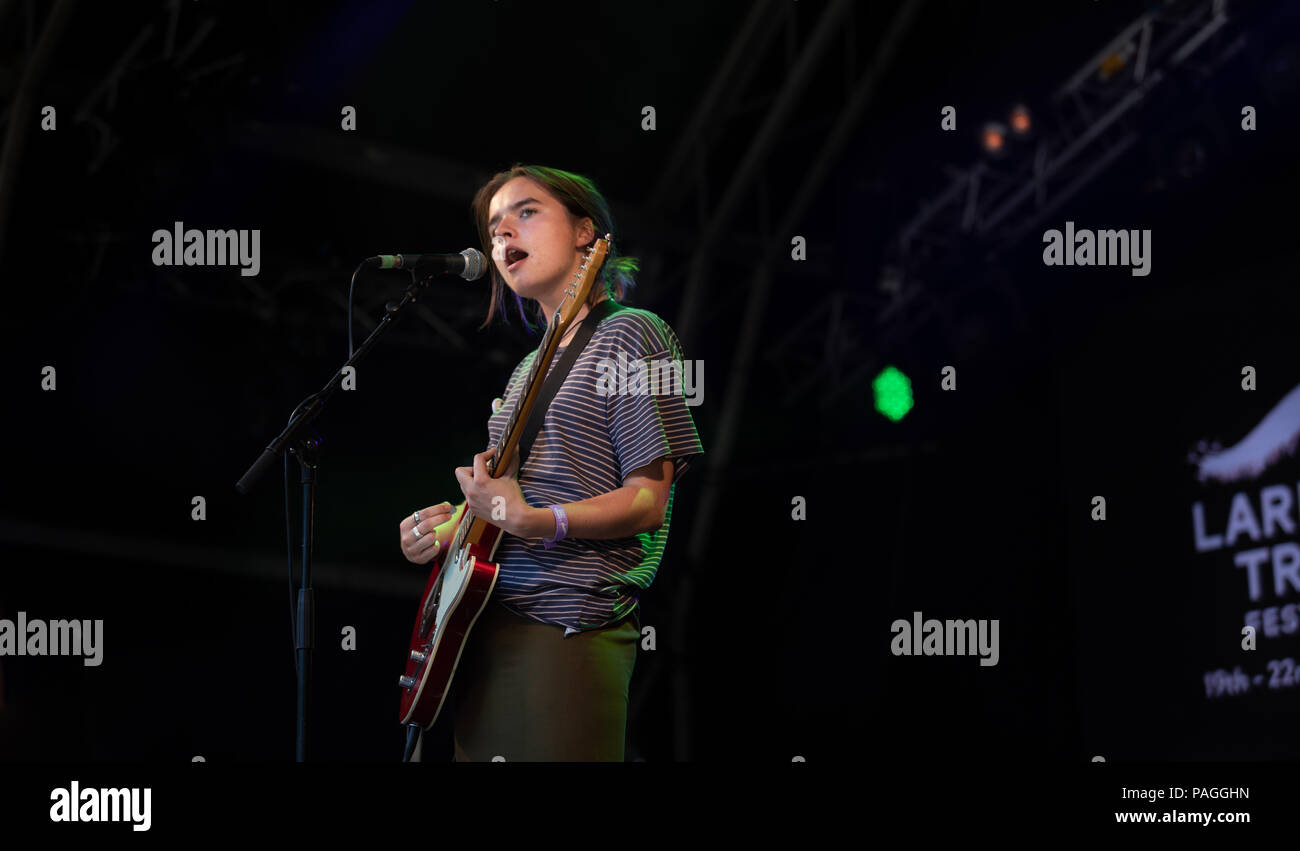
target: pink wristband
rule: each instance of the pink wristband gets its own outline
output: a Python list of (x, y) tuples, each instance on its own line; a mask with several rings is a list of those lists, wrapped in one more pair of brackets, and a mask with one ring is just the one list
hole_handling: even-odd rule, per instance
[(568, 532), (568, 522), (567, 515), (562, 507), (556, 503), (548, 507), (552, 512), (555, 518), (556, 526), (556, 531), (554, 537), (543, 541), (545, 549), (552, 549), (558, 542), (566, 537)]

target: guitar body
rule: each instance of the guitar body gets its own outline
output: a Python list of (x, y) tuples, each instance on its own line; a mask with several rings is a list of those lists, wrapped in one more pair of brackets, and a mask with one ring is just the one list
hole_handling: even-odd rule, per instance
[[(400, 719), (402, 724), (417, 724), (426, 729), (439, 717), (470, 632), (485, 607), (496, 584), (499, 567), (489, 560), (493, 545), (490, 550), (476, 544), (461, 549), (451, 557), (442, 559), (431, 575), (421, 600), (420, 613), (413, 628), (405, 673), (401, 682), (404, 686), (400, 706)], [(500, 538), (500, 530), (495, 530), (493, 544)]]
[[(441, 714), (463, 651), (478, 618), (486, 606), (496, 585), (499, 569), (493, 558), (504, 531), (467, 509), (462, 515), (456, 534), (428, 579), (412, 633), (405, 671), (398, 682), (402, 690), (399, 719), (409, 730), (428, 729)], [(562, 338), (586, 302), (596, 275), (609, 251), (609, 234), (593, 243), (560, 308), (556, 310), (541, 341), (519, 401), (497, 443), (487, 468), (493, 477), (498, 477), (516, 461), (521, 435), (540, 394), (541, 386)]]

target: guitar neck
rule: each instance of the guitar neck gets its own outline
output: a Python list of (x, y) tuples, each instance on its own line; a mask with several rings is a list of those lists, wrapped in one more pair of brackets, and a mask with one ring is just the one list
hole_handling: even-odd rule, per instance
[[(566, 290), (564, 299), (551, 318), (530, 368), (520, 399), (495, 445), (492, 458), (487, 463), (489, 474), (497, 479), (510, 468), (518, 454), (520, 439), (541, 394), (542, 387), (562, 337), (577, 319), (577, 315), (589, 296), (593, 283), (607, 253), (611, 236), (607, 234), (603, 239), (597, 239), (590, 249), (575, 278)], [(452, 552), (465, 545), (477, 543), (497, 529), (491, 522), (473, 514), (467, 505), (454, 543), (447, 551)]]

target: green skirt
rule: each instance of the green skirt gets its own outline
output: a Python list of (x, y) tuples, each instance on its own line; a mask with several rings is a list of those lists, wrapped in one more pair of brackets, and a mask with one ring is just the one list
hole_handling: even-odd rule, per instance
[(455, 761), (493, 761), (620, 762), (624, 760), (629, 687), (640, 637), (638, 609), (613, 626), (564, 636), (565, 627), (536, 622), (510, 612), (494, 599), (490, 600), (471, 632), (449, 695), (454, 721)]

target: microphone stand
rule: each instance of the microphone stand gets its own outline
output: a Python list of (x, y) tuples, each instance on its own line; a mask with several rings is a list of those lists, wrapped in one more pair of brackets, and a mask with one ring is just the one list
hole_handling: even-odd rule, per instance
[[(297, 700), (296, 737), (296, 762), (306, 762), (308, 749), (308, 722), (310, 703), (312, 654), (314, 647), (314, 597), (311, 582), (312, 545), (314, 534), (315, 488), (321, 438), (311, 426), (323, 410), (325, 404), (341, 384), (346, 370), (358, 364), (401, 313), (427, 287), (434, 273), (424, 273), (424, 278), (417, 278), (416, 269), (411, 269), (411, 281), (399, 302), (386, 305), (385, 315), (372, 332), (323, 389), (303, 400), (294, 411), (286, 427), (266, 448), (234, 487), (242, 495), (246, 495), (272, 462), (287, 450), (299, 463), (302, 492), (301, 561), (293, 623), (295, 651)], [(287, 471), (286, 467), (285, 490), (286, 508), (289, 500)]]

